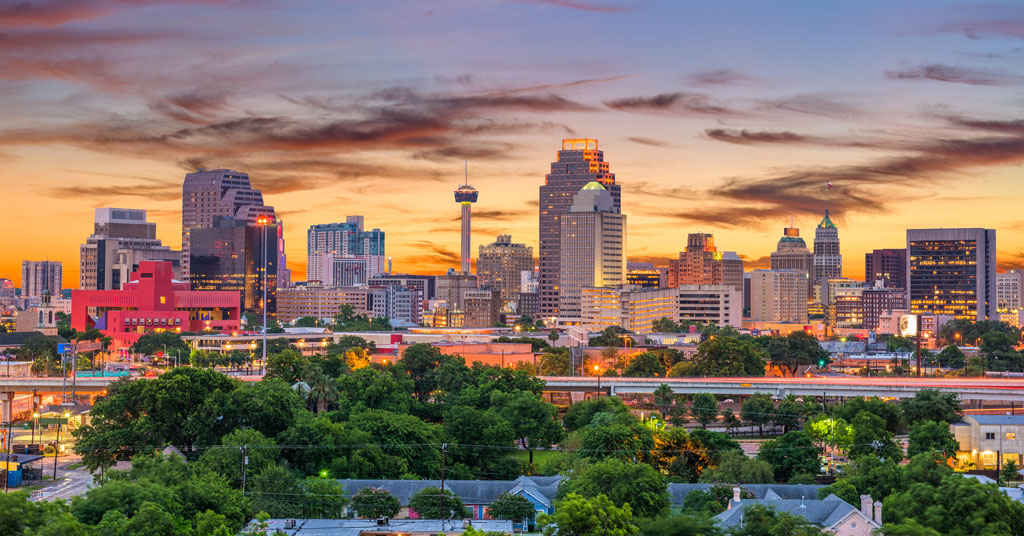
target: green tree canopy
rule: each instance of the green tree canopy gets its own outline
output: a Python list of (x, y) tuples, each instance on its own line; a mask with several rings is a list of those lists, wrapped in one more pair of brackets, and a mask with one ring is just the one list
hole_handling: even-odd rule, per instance
[(528, 499), (520, 495), (515, 495), (508, 493), (502, 493), (495, 498), (488, 507), (487, 511), (490, 516), (496, 519), (519, 521), (535, 518), (536, 511), (532, 502)]
[(702, 342), (692, 361), (693, 365), (691, 373), (696, 376), (764, 376), (765, 370), (765, 351), (750, 339), (727, 336), (714, 336)]
[(401, 502), (389, 492), (381, 488), (369, 487), (360, 489), (351, 499), (351, 506), (359, 517), (372, 519), (377, 518), (393, 517), (397, 516), (401, 508)]
[(959, 397), (954, 393), (944, 393), (934, 389), (920, 389), (913, 398), (903, 399), (900, 404), (904, 417), (904, 422), (909, 426), (925, 421), (945, 422), (949, 424), (961, 421), (962, 411)]
[(844, 404), (833, 406), (831, 410), (832, 415), (851, 423), (855, 417), (862, 411), (866, 411), (883, 419), (885, 423), (885, 429), (893, 434), (898, 433), (902, 425), (903, 412), (898, 404), (886, 402), (877, 397), (866, 398), (861, 396), (848, 399)]
[(408, 506), (418, 514), (420, 518), (429, 519), (460, 519), (466, 517), (466, 511), (465, 506), (460, 498), (450, 490), (446, 489), (442, 490), (436, 487), (429, 486), (423, 488), (411, 496)]
[(566, 483), (560, 493), (575, 494), (588, 498), (595, 498), (604, 494), (615, 504), (625, 503), (629, 504), (638, 517), (654, 517), (669, 507), (666, 479), (649, 465), (642, 463), (636, 463), (610, 458), (588, 466)]
[(766, 462), (772, 466), (776, 480), (784, 482), (789, 480), (798, 473), (809, 473), (813, 475), (819, 474), (821, 465), (819, 458), (821, 450), (807, 432), (801, 431), (791, 431), (774, 440), (765, 441), (758, 452), (757, 459)]
[(775, 482), (774, 469), (768, 462), (750, 457), (741, 452), (729, 451), (721, 455), (717, 466), (708, 469), (701, 474), (700, 482), (732, 484), (740, 483), (747, 484), (770, 483)]
[(597, 397), (580, 402), (572, 405), (563, 417), (562, 421), (566, 430), (571, 432), (588, 425), (596, 413), (629, 414), (629, 408), (617, 397)]
[(851, 423), (852, 432), (851, 445), (849, 449), (849, 455), (853, 458), (873, 454), (886, 459), (892, 459), (898, 461), (903, 458), (903, 450), (894, 442), (893, 435), (885, 427), (885, 421), (880, 417), (867, 411), (861, 411), (856, 415)]
[(666, 372), (666, 368), (657, 354), (653, 352), (643, 352), (633, 355), (623, 372), (623, 377), (664, 377)]
[(606, 496), (602, 494), (590, 499), (571, 493), (558, 502), (553, 515), (542, 514), (537, 521), (545, 536), (630, 536), (638, 533), (639, 529), (632, 522), (633, 515), (629, 504), (625, 503), (619, 508)]
[(741, 419), (746, 422), (758, 426), (760, 434), (764, 434), (763, 425), (770, 423), (775, 415), (775, 409), (774, 404), (768, 395), (760, 393), (756, 393), (748, 398), (741, 403)]
[(996, 486), (983, 484), (974, 479), (965, 478), (959, 475), (949, 475), (938, 486), (927, 483), (913, 483), (904, 491), (897, 492), (886, 498), (883, 519), (888, 522), (906, 522), (912, 519), (921, 525), (951, 536), (1014, 535), (1024, 534), (1024, 504), (1014, 501), (998, 490)]
[(716, 421), (719, 411), (717, 398), (713, 394), (707, 393), (696, 393), (693, 397), (691, 404), (690, 411), (695, 420), (701, 424), (701, 427), (706, 429), (708, 424)]
[(785, 336), (761, 337), (759, 341), (767, 354), (768, 359), (772, 365), (788, 371), (790, 375), (795, 375), (801, 365), (817, 365), (821, 363), (827, 364), (829, 360), (829, 353), (821, 347), (816, 337), (802, 330), (792, 332)]
[(909, 443), (906, 454), (910, 457), (924, 452), (937, 451), (947, 458), (954, 456), (959, 448), (959, 443), (951, 432), (947, 423), (943, 422), (923, 421), (911, 429), (909, 435)]

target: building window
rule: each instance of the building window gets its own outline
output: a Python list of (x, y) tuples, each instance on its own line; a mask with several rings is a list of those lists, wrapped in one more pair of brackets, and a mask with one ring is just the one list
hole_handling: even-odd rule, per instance
[(991, 440), (995, 439), (995, 433), (990, 432), (986, 432), (988, 433), (985, 433), (985, 439), (987, 440)]
[(1005, 435), (1005, 439), (1008, 440), (1015, 440), (1016, 436), (1015, 432), (1006, 432)]

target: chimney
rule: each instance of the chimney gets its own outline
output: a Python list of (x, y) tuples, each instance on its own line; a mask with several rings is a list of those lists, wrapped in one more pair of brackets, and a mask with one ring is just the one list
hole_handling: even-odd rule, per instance
[(882, 502), (883, 501), (879, 500), (874, 502), (874, 520), (878, 525), (882, 525)]
[(861, 506), (860, 508), (861, 512), (866, 518), (871, 519), (873, 518), (873, 503), (872, 499), (870, 495), (860, 495), (861, 502)]
[(741, 502), (741, 488), (739, 487), (734, 487), (732, 488), (733, 494), (733, 501), (737, 503)]

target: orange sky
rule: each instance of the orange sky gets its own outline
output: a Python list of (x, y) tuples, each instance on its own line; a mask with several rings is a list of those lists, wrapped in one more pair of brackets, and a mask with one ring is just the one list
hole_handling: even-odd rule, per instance
[(293, 278), (304, 279), (306, 227), (364, 214), (367, 226), (385, 229), (395, 271), (437, 273), (457, 265), (459, 207), (451, 196), (468, 158), (471, 182), (481, 193), (474, 210), (473, 249), (503, 232), (536, 248), (538, 189), (563, 137), (596, 137), (622, 188), (631, 260), (677, 256), (689, 232), (713, 232), (719, 249), (739, 252), (753, 266), (762, 265), (792, 215), (809, 245), (824, 206), (824, 181), (832, 179), (832, 214), (840, 229), (845, 276), (862, 277), (865, 250), (904, 246), (907, 227), (995, 227), (1001, 267), (1021, 266), (1024, 219), (1017, 215), (1024, 189), (1024, 104), (1020, 36), (999, 23), (1021, 13), (914, 1), (896, 9), (883, 2), (793, 7), (781, 11), (761, 5), (740, 16), (722, 6), (683, 7), (674, 3), (441, 1), (426, 13), (417, 1), (378, 6), (311, 2), (302, 9), (279, 6), (241, 7), (168, 2), (152, 5), (83, 0), (80, 10), (65, 6), (17, 12), (0, 8), (0, 29), (8, 35), (0, 62), (0, 180), (7, 231), (0, 235), (0, 276), (20, 280), (21, 260), (63, 260), (65, 287), (78, 287), (78, 247), (91, 232), (94, 207), (146, 208), (166, 246), (180, 243), (180, 186), (186, 172), (199, 166), (245, 170), (283, 220)]

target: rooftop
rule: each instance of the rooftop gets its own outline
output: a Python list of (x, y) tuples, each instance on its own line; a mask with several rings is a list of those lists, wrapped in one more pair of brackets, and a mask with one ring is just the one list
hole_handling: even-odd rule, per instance
[[(290, 536), (304, 536), (308, 535), (327, 536), (359, 536), (363, 534), (402, 534), (419, 533), (423, 534), (460, 533), (470, 526), (478, 530), (511, 533), (513, 529), (512, 521), (492, 520), (457, 520), (444, 522), (437, 520), (405, 519), (390, 520), (388, 524), (378, 525), (377, 520), (367, 519), (269, 519), (268, 523), (269, 533), (276, 534), (280, 533)], [(294, 528), (287, 528), (289, 520), (294, 523)]]
[(1024, 415), (965, 415), (963, 419), (974, 419), (979, 425), (1024, 425)]

